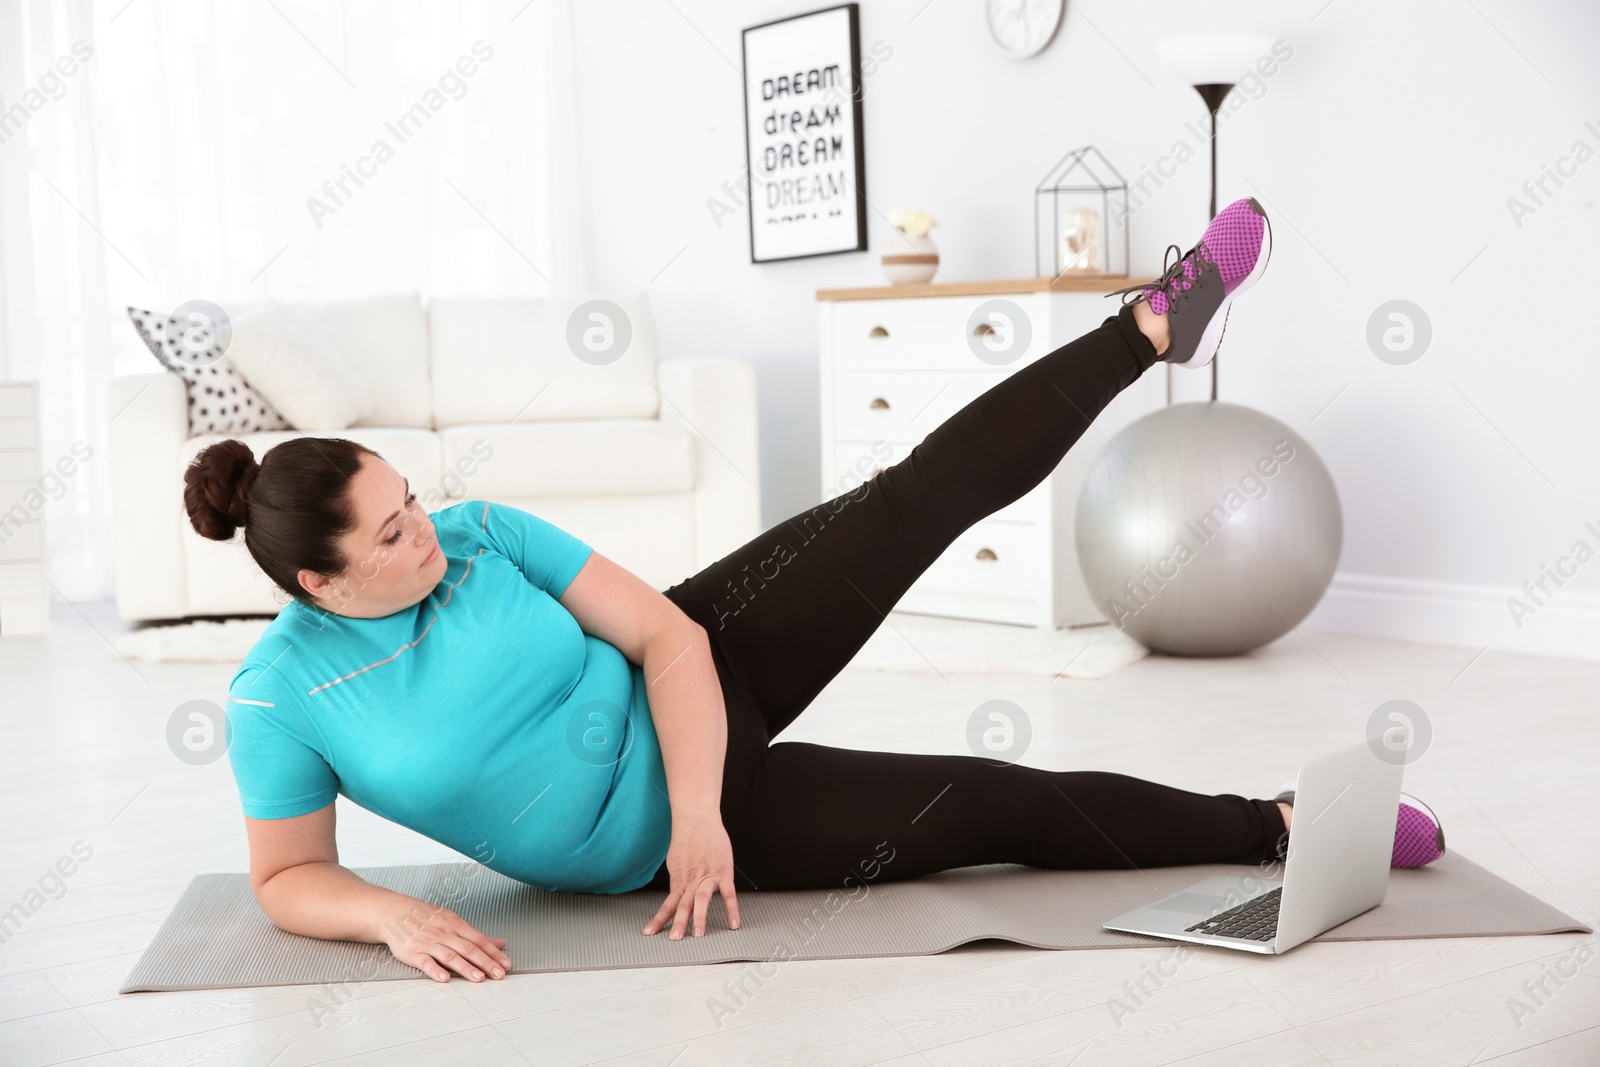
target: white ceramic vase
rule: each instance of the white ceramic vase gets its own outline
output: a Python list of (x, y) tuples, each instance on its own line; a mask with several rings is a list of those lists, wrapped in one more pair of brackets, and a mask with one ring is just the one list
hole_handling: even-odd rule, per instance
[(900, 232), (893, 251), (884, 253), (881, 258), (884, 272), (891, 284), (912, 284), (929, 282), (938, 271), (939, 257), (936, 246), (929, 235), (918, 236)]

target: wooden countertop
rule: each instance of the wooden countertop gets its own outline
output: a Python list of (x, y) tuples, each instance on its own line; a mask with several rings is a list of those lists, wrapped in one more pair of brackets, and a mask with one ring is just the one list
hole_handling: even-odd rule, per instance
[(1099, 276), (1076, 274), (1067, 274), (1055, 278), (1041, 277), (1010, 280), (947, 282), (890, 285), (856, 288), (820, 289), (815, 292), (817, 301), (864, 300), (948, 296), (1019, 294), (1039, 292), (1108, 292), (1134, 285), (1152, 282), (1152, 278)]

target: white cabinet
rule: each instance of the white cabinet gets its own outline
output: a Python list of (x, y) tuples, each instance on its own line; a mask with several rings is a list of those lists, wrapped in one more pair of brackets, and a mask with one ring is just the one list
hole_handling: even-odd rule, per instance
[(16, 634), (46, 632), (48, 617), (48, 599), (44, 571), (43, 505), (46, 499), (40, 491), (42, 474), (37, 382), (0, 381), (0, 637)]
[[(1065, 278), (994, 282), (937, 284), (819, 291), (823, 500), (859, 484), (852, 471), (876, 472), (901, 460), (936, 426), (1009, 374), (1094, 329), (1120, 309), (1119, 299), (1104, 294), (1139, 280)], [(1055, 628), (1103, 622), (1106, 617), (1090, 600), (1077, 565), (1073, 528), (1077, 497), (1089, 464), (1112, 433), (1166, 402), (1165, 366), (1158, 364), (1112, 401), (1047, 479), (1022, 497), (970, 526), (915, 582), (894, 608), (907, 612)], [(1013, 302), (1026, 316), (1032, 336), (1023, 354), (1002, 366), (980, 360), (968, 338), (975, 311), (996, 298)]]

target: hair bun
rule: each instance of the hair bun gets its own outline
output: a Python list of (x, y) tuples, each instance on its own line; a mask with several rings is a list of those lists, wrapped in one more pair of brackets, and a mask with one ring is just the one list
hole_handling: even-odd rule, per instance
[(185, 471), (184, 502), (191, 524), (198, 533), (209, 539), (223, 541), (231, 540), (237, 529), (246, 525), (250, 490), (261, 468), (248, 446), (235, 439), (226, 439), (202, 449)]

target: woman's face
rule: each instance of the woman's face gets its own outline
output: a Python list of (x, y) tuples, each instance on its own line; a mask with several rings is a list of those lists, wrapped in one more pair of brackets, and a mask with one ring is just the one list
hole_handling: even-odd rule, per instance
[(404, 478), (381, 458), (366, 456), (349, 489), (356, 516), (356, 526), (343, 537), (342, 546), (347, 565), (345, 572), (331, 580), (302, 569), (299, 576), (303, 585), (326, 610), (349, 617), (377, 618), (417, 605), (438, 585), (448, 565), (436, 539), (434, 526)]

